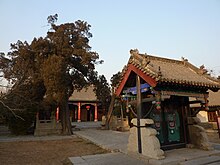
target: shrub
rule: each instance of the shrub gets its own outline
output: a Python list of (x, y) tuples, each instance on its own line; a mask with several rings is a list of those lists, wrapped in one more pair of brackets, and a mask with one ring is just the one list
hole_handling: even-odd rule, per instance
[(16, 115), (20, 117), (13, 116), (15, 115), (10, 115), (8, 119), (8, 123), (9, 129), (10, 130), (12, 134), (19, 135), (23, 135), (27, 134), (29, 129), (30, 129), (33, 124), (35, 120), (35, 113), (28, 111), (24, 111), (20, 112), (16, 112)]

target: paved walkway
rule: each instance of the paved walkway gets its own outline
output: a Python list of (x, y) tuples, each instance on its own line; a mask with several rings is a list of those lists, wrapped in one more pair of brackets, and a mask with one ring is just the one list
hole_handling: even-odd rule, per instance
[(87, 139), (91, 141), (97, 145), (103, 148), (111, 151), (118, 152), (127, 153), (127, 147), (129, 132), (123, 132), (107, 130), (95, 129), (83, 129), (79, 131), (76, 131), (73, 133), (85, 139)]
[(166, 158), (162, 160), (158, 160), (152, 159), (145, 157), (140, 154), (134, 154), (128, 153), (127, 148), (127, 144), (128, 140), (129, 132), (122, 132), (107, 130), (101, 130), (99, 125), (95, 128), (91, 129), (87, 129), (86, 127), (82, 128), (78, 131), (74, 131), (74, 134), (85, 139), (89, 140), (105, 149), (109, 150), (113, 153), (94, 155), (85, 156), (77, 157), (73, 157), (69, 158), (74, 165), (114, 165), (118, 164), (125, 165), (141, 164), (156, 165), (205, 165), (203, 164), (210, 165), (215, 165), (220, 164), (220, 150), (209, 151), (205, 151), (196, 149), (190, 149), (186, 148), (178, 149), (167, 151), (165, 153)]
[(124, 165), (141, 165), (146, 164), (145, 160), (140, 160), (135, 158), (130, 155), (127, 154), (127, 147), (129, 132), (122, 132), (107, 130), (101, 130), (100, 125), (98, 128), (92, 129), (87, 129), (89, 128), (84, 129), (80, 129), (80, 131), (75, 131), (74, 134), (84, 139), (91, 141), (95, 144), (107, 150), (111, 151), (111, 153), (94, 155), (85, 156), (77, 157), (73, 157), (69, 158), (74, 165), (119, 165), (117, 164)]
[(129, 155), (125, 154), (119, 152), (117, 153), (110, 153), (104, 154), (92, 155), (77, 157), (73, 157), (69, 158), (71, 162), (75, 165), (141, 165), (145, 164), (145, 162), (138, 160), (128, 156)]

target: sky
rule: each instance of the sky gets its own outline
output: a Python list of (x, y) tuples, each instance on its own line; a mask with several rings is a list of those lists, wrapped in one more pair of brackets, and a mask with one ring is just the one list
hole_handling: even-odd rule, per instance
[(204, 64), (207, 69), (212, 72), (213, 76), (220, 76), (220, 65), (219, 61), (220, 51), (220, 0), (183, 0), (185, 1), (176, 0), (86, 0), (0, 0), (0, 52), (6, 53), (10, 51), (10, 43), (16, 43), (18, 40), (31, 42), (34, 37), (46, 36), (47, 31), (49, 27), (47, 24), (47, 17), (50, 15), (58, 14), (58, 19), (57, 24), (59, 24), (81, 20), (88, 22), (92, 26), (90, 31), (93, 35), (90, 41), (91, 48), (99, 54), (100, 60), (104, 60), (104, 64), (96, 66), (98, 72), (105, 75), (108, 81), (116, 73), (121, 70), (127, 63), (130, 56), (129, 49), (138, 49), (140, 53), (145, 53), (156, 56), (180, 60), (182, 56), (190, 61), (189, 62), (198, 67)]

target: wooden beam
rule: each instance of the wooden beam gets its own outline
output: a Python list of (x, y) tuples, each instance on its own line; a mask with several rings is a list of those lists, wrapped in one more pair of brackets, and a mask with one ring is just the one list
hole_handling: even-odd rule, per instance
[[(156, 97), (149, 97), (151, 98), (146, 98), (142, 99), (142, 103), (145, 102), (149, 102), (156, 101)], [(131, 100), (133, 101), (129, 101), (128, 104), (135, 105), (137, 104), (137, 100)]]
[(189, 104), (193, 104), (202, 103), (204, 101), (200, 100), (195, 100), (193, 101), (189, 101)]
[(105, 129), (109, 129), (110, 127), (109, 126), (110, 120), (113, 110), (116, 96), (114, 93), (111, 98), (111, 100), (108, 112), (106, 117), (105, 128)]
[(123, 89), (125, 85), (125, 84), (127, 81), (131, 72), (131, 68), (130, 70), (129, 67), (125, 74), (122, 81), (121, 82), (115, 93), (116, 93), (117, 96), (119, 96)]
[(130, 69), (138, 75), (144, 80), (146, 81), (144, 82), (147, 82), (151, 87), (155, 87), (157, 85), (157, 81), (143, 72), (139, 69), (134, 66), (135, 65), (130, 64), (129, 67)]

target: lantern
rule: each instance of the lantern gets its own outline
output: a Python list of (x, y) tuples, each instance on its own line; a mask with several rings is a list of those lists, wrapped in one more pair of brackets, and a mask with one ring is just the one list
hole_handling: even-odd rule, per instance
[(88, 106), (87, 104), (86, 109), (89, 110), (90, 108), (89, 104)]
[(162, 102), (158, 101), (156, 103), (156, 109), (159, 110), (161, 109), (161, 103)]

